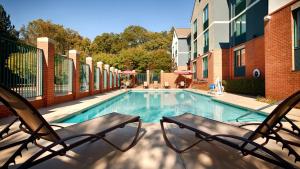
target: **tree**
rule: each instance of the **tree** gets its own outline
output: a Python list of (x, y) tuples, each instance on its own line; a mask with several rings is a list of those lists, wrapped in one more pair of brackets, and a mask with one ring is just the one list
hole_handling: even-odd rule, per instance
[(0, 3), (0, 36), (3, 37), (11, 39), (13, 39), (17, 40), (18, 38), (18, 33), (15, 29), (14, 25), (11, 24), (10, 17), (6, 12), (2, 5)]
[(101, 35), (96, 37), (93, 42), (92, 45), (92, 49), (93, 53), (105, 53), (116, 54), (120, 52), (124, 47), (125, 49), (126, 44), (124, 42), (121, 38), (119, 34), (109, 33), (104, 33)]
[(139, 45), (144, 43), (148, 41), (148, 32), (145, 28), (138, 26), (128, 26), (121, 35), (123, 40), (127, 43), (128, 47), (137, 47)]

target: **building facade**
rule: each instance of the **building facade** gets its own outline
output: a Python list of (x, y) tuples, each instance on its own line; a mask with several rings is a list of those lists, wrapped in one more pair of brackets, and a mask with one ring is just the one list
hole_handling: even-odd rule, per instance
[(215, 82), (217, 78), (222, 80), (248, 78), (252, 78), (254, 70), (259, 71), (259, 75), (264, 79), (265, 69), (264, 34), (264, 18), (268, 13), (268, 1), (264, 0), (195, 0), (195, 3), (191, 20), (192, 41), (191, 44), (192, 48), (191, 63), (191, 67), (194, 73), (194, 82), (199, 83), (206, 83), (207, 87), (210, 84)]
[(268, 16), (266, 16), (264, 30), (265, 28), (265, 50), (266, 90), (266, 97), (272, 98), (280, 100), (290, 95), (294, 92), (300, 90), (300, 0), (269, 0), (269, 9)]
[(176, 28), (174, 31), (173, 39), (172, 44), (172, 58), (176, 66), (176, 69), (179, 70), (187, 70), (188, 68), (188, 63), (190, 55), (190, 41), (191, 43), (190, 36), (190, 29), (188, 28)]

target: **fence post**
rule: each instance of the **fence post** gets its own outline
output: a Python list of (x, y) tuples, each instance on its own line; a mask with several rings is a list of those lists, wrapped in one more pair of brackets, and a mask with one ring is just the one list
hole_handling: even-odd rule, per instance
[(75, 50), (69, 50), (69, 59), (70, 57), (73, 61), (74, 65), (73, 71), (74, 69), (73, 80), (73, 93), (74, 99), (78, 99), (79, 98), (80, 90), (80, 69), (79, 52)]
[(37, 38), (37, 48), (38, 48), (42, 49), (44, 54), (43, 71), (44, 72), (43, 77), (43, 82), (44, 86), (43, 91), (43, 95), (45, 106), (49, 106), (54, 104), (54, 67), (55, 47), (55, 41), (46, 37), (39, 37), (41, 38)]
[(110, 85), (109, 87), (110, 82), (110, 78), (109, 73), (110, 69), (109, 71), (110, 67), (109, 64), (105, 64), (104, 67), (104, 68), (106, 71), (106, 91), (110, 91), (109, 90)]
[(163, 74), (164, 76), (164, 71), (162, 69), (160, 73), (160, 78), (161, 88), (165, 87), (164, 86), (164, 79)]
[(102, 94), (103, 90), (103, 62), (97, 62), (97, 67), (100, 68), (100, 74), (99, 81), (100, 85), (99, 83), (99, 89)]
[(86, 64), (89, 65), (89, 91), (90, 95), (93, 95), (94, 93), (94, 69), (93, 64), (92, 57), (86, 57)]
[(147, 70), (146, 72), (147, 84), (150, 85), (150, 70)]

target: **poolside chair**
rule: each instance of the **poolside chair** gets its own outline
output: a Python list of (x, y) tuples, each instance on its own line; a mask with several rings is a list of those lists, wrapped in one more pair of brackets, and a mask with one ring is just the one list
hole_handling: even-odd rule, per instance
[[(17, 120), (15, 120), (0, 132), (0, 141), (5, 141), (5, 139), (17, 133), (23, 133), (28, 138), (0, 147), (0, 151), (17, 146), (15, 151), (4, 164), (1, 168), (7, 168), (11, 163), (15, 163), (15, 159), (20, 156), (23, 150), (27, 149), (28, 144), (33, 143), (36, 147), (42, 148), (17, 168), (28, 168), (42, 162), (52, 158), (58, 155), (64, 155), (67, 151), (72, 149), (85, 143), (92, 142), (99, 140), (103, 140), (118, 150), (123, 152), (128, 150), (136, 144), (140, 132), (141, 124), (140, 116), (132, 116), (113, 113), (88, 121), (68, 127), (62, 128), (56, 131), (52, 127), (56, 125), (50, 125), (36, 109), (24, 98), (17, 93), (0, 85), (0, 102), (7, 106), (14, 115), (17, 116)], [(132, 142), (127, 148), (121, 148), (106, 139), (105, 135), (116, 129), (125, 127), (126, 125), (132, 123), (138, 123), (138, 126)], [(46, 146), (42, 145), (36, 141), (40, 139), (44, 140), (52, 144)], [(19, 130), (13, 131), (12, 126), (18, 122), (20, 122)], [(60, 137), (63, 134), (65, 138)], [(85, 132), (88, 127), (89, 130)]]
[(169, 88), (170, 88), (169, 82), (164, 82), (164, 88), (168, 89)]
[(154, 88), (157, 89), (159, 88), (158, 81), (154, 81)]
[(149, 82), (144, 82), (143, 88), (144, 86), (145, 90), (147, 88), (149, 88), (148, 83)]
[[(184, 152), (203, 141), (217, 141), (240, 151), (245, 156), (249, 154), (261, 159), (282, 167), (285, 168), (294, 168), (293, 164), (287, 161), (292, 161), (291, 157), (284, 157), (288, 159), (285, 159), (272, 151), (266, 146), (276, 147), (267, 144), (272, 140), (282, 143), (282, 148), (285, 148), (289, 151), (288, 156), (292, 154), (295, 158), (295, 163), (300, 162), (300, 157), (295, 148), (299, 149), (300, 145), (300, 129), (285, 115), (300, 102), (300, 90), (279, 104), (267, 118), (261, 123), (253, 123), (242, 125), (238, 127), (224, 123), (202, 117), (188, 113), (174, 117), (164, 117), (160, 122), (165, 142), (170, 148), (179, 153)], [(198, 140), (186, 148), (182, 149), (176, 148), (168, 139), (164, 125), (164, 123), (169, 123), (178, 125), (181, 129), (183, 128), (194, 132)], [(241, 128), (248, 125), (258, 125), (257, 129), (253, 131)], [(291, 125), (291, 129), (287, 129), (282, 126), (281, 119)], [(261, 141), (261, 139), (266, 142), (260, 144), (254, 141)], [(284, 132), (287, 133), (283, 139), (281, 135)], [(286, 139), (291, 137), (295, 139)]]

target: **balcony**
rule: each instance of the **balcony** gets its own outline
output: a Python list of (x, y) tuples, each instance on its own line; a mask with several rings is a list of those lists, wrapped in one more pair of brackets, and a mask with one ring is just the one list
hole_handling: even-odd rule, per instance
[(197, 37), (197, 33), (196, 31), (193, 35), (193, 38), (196, 39)]
[(204, 70), (203, 71), (203, 78), (208, 78), (208, 69)]
[(235, 9), (235, 16), (236, 16), (244, 10), (245, 10), (246, 6), (246, 0), (244, 0), (238, 4), (236, 4)]
[(296, 48), (294, 50), (294, 57), (295, 59), (294, 58), (295, 65), (295, 69), (296, 71), (300, 71), (300, 47)]
[(203, 30), (205, 30), (209, 27), (208, 26), (209, 21), (207, 19), (203, 24)]
[(209, 45), (207, 45), (203, 47), (203, 52), (204, 54), (208, 52), (209, 50)]
[(242, 67), (235, 67), (234, 70), (234, 76), (237, 77), (244, 77), (245, 75), (245, 66), (240, 66)]

